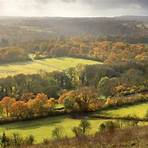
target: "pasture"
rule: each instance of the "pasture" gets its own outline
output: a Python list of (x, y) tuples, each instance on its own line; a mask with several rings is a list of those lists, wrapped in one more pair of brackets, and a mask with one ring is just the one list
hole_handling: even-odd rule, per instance
[(103, 111), (99, 114), (104, 115), (105, 115), (113, 117), (123, 117), (132, 116), (136, 116), (140, 118), (144, 118), (148, 110), (148, 103), (140, 103), (142, 104), (133, 105), (122, 107), (116, 109), (112, 109), (104, 111)]
[[(81, 119), (76, 119), (72, 118), (69, 116), (56, 116), (54, 117), (50, 117), (42, 119), (40, 119), (32, 121), (27, 121), (12, 123), (10, 124), (0, 125), (0, 134), (3, 134), (1, 133), (6, 132), (6, 134), (11, 135), (14, 133), (18, 133), (23, 136), (27, 136), (32, 135), (35, 137), (35, 142), (37, 143), (41, 143), (45, 137), (46, 138), (52, 139), (52, 130), (56, 127), (61, 127), (63, 130), (64, 135), (69, 137), (73, 137), (74, 135), (72, 131), (73, 127), (78, 126), (80, 122)], [(106, 115), (114, 117), (124, 117), (129, 115), (133, 116), (135, 115), (142, 118), (143, 117), (144, 117), (148, 109), (148, 103), (141, 103), (143, 104), (129, 106), (123, 107), (121, 107), (117, 109), (112, 109), (104, 111), (98, 114), (105, 115)], [(89, 130), (88, 134), (92, 134), (96, 133), (99, 129), (99, 125), (107, 120), (91, 118), (87, 117), (87, 118), (91, 125), (91, 129)], [(139, 126), (143, 126), (148, 124), (147, 122), (139, 122)]]
[[(56, 127), (61, 127), (63, 130), (64, 135), (70, 137), (74, 136), (72, 130), (72, 128), (79, 125), (80, 121), (80, 119), (73, 119), (69, 117), (65, 116), (61, 116), (57, 117), (50, 117), (43, 119), (41, 119), (33, 121), (27, 121), (15, 123), (3, 125), (0, 126), (0, 133), (4, 132), (5, 130), (6, 134), (10, 135), (14, 133), (18, 133), (23, 136), (33, 135), (34, 136), (36, 141), (34, 142), (38, 143), (43, 142), (41, 141), (45, 138), (52, 138), (52, 130)], [(99, 124), (100, 124), (105, 121), (96, 119), (88, 119), (91, 125), (91, 128), (88, 134), (92, 134), (99, 130)]]
[(89, 65), (98, 64), (100, 63), (95, 61), (82, 59), (76, 58), (72, 58), (64, 57), (62, 58), (51, 58), (39, 60), (37, 60), (26, 62), (21, 62), (5, 64), (1, 64), (0, 67), (0, 78), (3, 78), (9, 76), (13, 76), (19, 74), (31, 74), (40, 73), (42, 71), (48, 72), (57, 71), (61, 71), (69, 68), (74, 67), (80, 64)]

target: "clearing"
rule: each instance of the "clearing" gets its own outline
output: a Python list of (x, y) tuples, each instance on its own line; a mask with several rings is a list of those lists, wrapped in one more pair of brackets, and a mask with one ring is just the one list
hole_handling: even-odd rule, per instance
[(75, 58), (63, 57), (61, 58), (51, 58), (39, 60), (36, 60), (28, 62), (21, 62), (6, 64), (1, 64), (0, 67), (0, 78), (3, 78), (9, 76), (13, 76), (19, 74), (31, 74), (40, 73), (42, 71), (49, 72), (56, 71), (60, 71), (73, 67), (75, 67), (80, 64), (89, 65), (98, 64), (102, 64), (99, 62), (90, 60)]

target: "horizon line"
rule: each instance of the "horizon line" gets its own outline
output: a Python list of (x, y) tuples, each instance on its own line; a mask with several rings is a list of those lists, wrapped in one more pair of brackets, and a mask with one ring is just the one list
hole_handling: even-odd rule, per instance
[(122, 15), (108, 16), (13, 16), (9, 15), (11, 16), (7, 15), (3, 15), (5, 16), (0, 16), (1, 17), (20, 17), (24, 18), (22, 17), (29, 18), (108, 18), (123, 17), (148, 17), (148, 15)]

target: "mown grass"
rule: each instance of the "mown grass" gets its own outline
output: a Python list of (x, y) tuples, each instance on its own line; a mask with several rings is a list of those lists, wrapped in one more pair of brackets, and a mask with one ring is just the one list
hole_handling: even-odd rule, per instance
[(51, 72), (54, 71), (61, 71), (71, 67), (74, 67), (80, 64), (86, 64), (90, 65), (94, 64), (98, 64), (100, 63), (95, 61), (82, 59), (74, 58), (62, 57), (64, 58), (51, 58), (39, 60), (35, 60), (31, 62), (21, 62), (6, 64), (1, 64), (0, 67), (0, 78), (3, 77), (12, 76), (23, 73), (24, 74), (32, 74), (39, 73), (41, 71)]
[[(72, 130), (72, 128), (79, 125), (80, 121), (80, 119), (73, 119), (69, 117), (65, 116), (62, 116), (58, 117), (51, 117), (34, 121), (28, 121), (15, 123), (3, 125), (0, 126), (0, 133), (4, 132), (5, 130), (6, 134), (10, 135), (14, 133), (18, 133), (23, 136), (27, 136), (31, 134), (32, 135), (35, 137), (36, 143), (41, 143), (44, 138), (48, 138), (51, 139), (52, 137), (52, 131), (55, 127), (59, 127), (63, 128), (64, 134), (66, 136), (70, 137), (74, 136)], [(91, 128), (88, 134), (92, 134), (99, 130), (99, 125), (105, 120), (101, 120), (95, 119), (96, 120), (91, 119), (88, 119), (91, 125)]]

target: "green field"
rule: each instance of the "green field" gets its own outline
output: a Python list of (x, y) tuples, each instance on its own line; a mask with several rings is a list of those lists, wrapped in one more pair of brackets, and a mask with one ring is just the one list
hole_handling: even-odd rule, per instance
[[(72, 128), (75, 126), (78, 126), (80, 122), (80, 119), (72, 119), (71, 117), (65, 116), (61, 116), (57, 117), (50, 117), (33, 121), (28, 121), (20, 122), (9, 124), (1, 125), (0, 128), (0, 133), (4, 132), (4, 131), (9, 135), (11, 135), (13, 133), (18, 133), (23, 136), (27, 136), (31, 134), (34, 135), (36, 142), (36, 143), (40, 143), (45, 138), (52, 138), (52, 130), (56, 127), (62, 127), (64, 131), (64, 134), (70, 137), (74, 136), (72, 132)], [(114, 117), (124, 117), (128, 115), (135, 115), (142, 118), (143, 117), (144, 117), (146, 112), (148, 109), (148, 103), (141, 103), (143, 104), (129, 106), (127, 107), (122, 107), (118, 109), (114, 109), (103, 111), (101, 113), (102, 115), (106, 115)], [(88, 134), (92, 134), (99, 130), (99, 125), (105, 121), (107, 120), (88, 118), (88, 120), (91, 124), (91, 128)], [(148, 124), (147, 122), (139, 122), (139, 125), (143, 126)]]
[[(74, 136), (73, 135), (72, 128), (79, 125), (80, 121), (79, 119), (74, 119), (64, 116), (60, 116), (62, 117), (54, 117), (43, 119), (38, 120), (34, 121), (30, 121), (14, 123), (5, 125), (1, 125), (0, 128), (0, 132), (1, 134), (4, 130), (5, 131), (7, 135), (8, 134), (10, 135), (15, 132), (16, 133), (18, 133), (23, 136), (26, 136), (31, 134), (34, 135), (35, 139), (37, 143), (42, 142), (43, 139), (46, 138), (52, 138), (52, 130), (56, 127), (62, 127), (64, 131), (64, 134), (70, 137)], [(101, 120), (98, 120), (88, 119), (88, 120), (91, 124), (91, 128), (89, 134), (95, 133), (99, 128), (99, 124), (105, 121)]]
[(78, 66), (76, 65), (83, 64), (90, 64), (88, 65), (94, 64), (98, 64), (100, 63), (95, 61), (82, 59), (74, 58), (62, 57), (64, 58), (51, 58), (39, 60), (35, 60), (31, 62), (20, 62), (8, 64), (1, 64), (0, 67), (0, 78), (3, 77), (12, 76), (23, 73), (24, 74), (32, 74), (39, 73), (41, 71), (51, 72), (54, 71), (61, 71), (68, 68)]
[(135, 115), (140, 118), (143, 118), (148, 110), (148, 103), (141, 103), (143, 104), (133, 105), (131, 106), (121, 107), (117, 109), (113, 109), (105, 111), (102, 111), (101, 114), (104, 115), (110, 116), (113, 117), (125, 117), (129, 115), (131, 116), (135, 116)]

